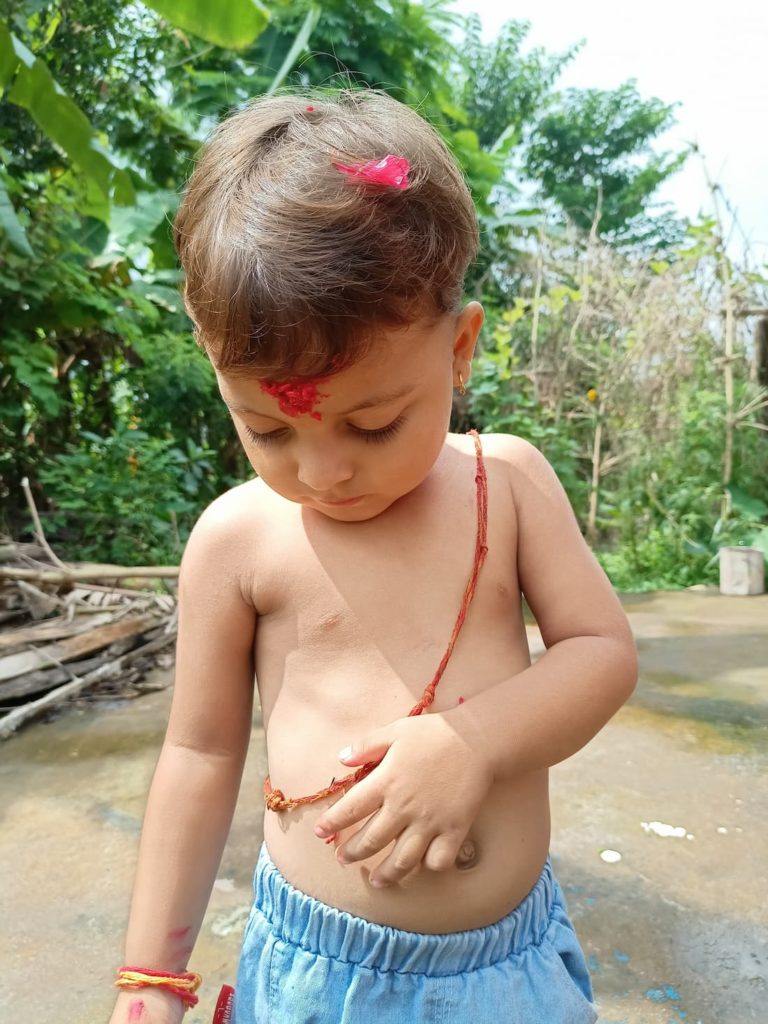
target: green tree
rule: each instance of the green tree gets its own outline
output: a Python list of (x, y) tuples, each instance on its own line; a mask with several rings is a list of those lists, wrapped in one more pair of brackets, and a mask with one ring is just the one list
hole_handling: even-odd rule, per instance
[[(540, 183), (543, 194), (556, 202), (577, 227), (588, 231), (597, 218), (597, 231), (610, 241), (637, 240), (653, 233), (652, 214), (653, 197), (661, 184), (681, 167), (687, 154), (654, 153), (650, 142), (673, 124), (675, 107), (656, 99), (642, 99), (633, 80), (614, 90), (570, 89), (559, 95), (535, 128), (527, 151), (526, 168), (531, 178)], [(669, 231), (669, 225), (663, 221), (656, 226), (664, 233)]]
[(519, 144), (541, 114), (555, 81), (563, 68), (575, 55), (577, 46), (562, 55), (551, 55), (539, 47), (524, 53), (523, 47), (531, 27), (529, 22), (513, 20), (506, 23), (496, 38), (487, 44), (482, 41), (482, 26), (478, 16), (468, 19), (465, 36), (457, 52), (460, 104), (465, 112), (468, 123), (476, 130), (481, 146), (491, 149), (505, 133), (513, 133), (515, 144)]

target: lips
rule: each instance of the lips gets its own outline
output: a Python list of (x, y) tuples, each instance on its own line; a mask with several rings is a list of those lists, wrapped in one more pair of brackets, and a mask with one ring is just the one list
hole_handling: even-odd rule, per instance
[(365, 495), (351, 498), (336, 500), (329, 500), (316, 498), (315, 500), (320, 504), (332, 507), (341, 507), (354, 504), (362, 500)]

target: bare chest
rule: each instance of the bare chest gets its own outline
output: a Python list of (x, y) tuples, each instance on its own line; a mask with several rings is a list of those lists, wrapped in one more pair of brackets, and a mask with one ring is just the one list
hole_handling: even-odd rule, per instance
[[(278, 703), (288, 715), (307, 703), (339, 723), (353, 713), (349, 701), (358, 706), (362, 695), (374, 717), (404, 714), (434, 674), (449, 641), (474, 564), (478, 517), (474, 479), (465, 475), (460, 488), (452, 478), (423, 500), (409, 498), (384, 516), (363, 523), (339, 524), (295, 507), (287, 509), (266, 545), (268, 556), (252, 575), (260, 591), (254, 601), (259, 611), (256, 651), (257, 680), (266, 721)], [(523, 651), (519, 588), (516, 573), (514, 516), (508, 488), (489, 471), (488, 554), (473, 601), (452, 660), (466, 673), (469, 665), (480, 686), (500, 666), (528, 657)], [(446, 700), (455, 701), (450, 669), (443, 690)]]

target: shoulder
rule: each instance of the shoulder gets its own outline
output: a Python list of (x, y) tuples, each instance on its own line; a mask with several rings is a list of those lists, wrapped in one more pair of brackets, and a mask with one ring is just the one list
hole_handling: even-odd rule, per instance
[[(540, 450), (523, 438), (516, 435), (497, 433), (482, 433), (479, 437), (483, 459), (490, 483), (497, 487), (506, 485), (509, 489), (518, 514), (538, 498), (557, 494), (558, 499), (565, 497), (561, 485), (552, 467)], [(464, 457), (476, 454), (473, 439), (469, 434), (450, 434), (448, 440), (448, 445)]]
[[(496, 458), (512, 463), (530, 456), (544, 458), (538, 450), (531, 443), (516, 435), (497, 433), (479, 433), (479, 437), (482, 451), (485, 458), (490, 459)], [(448, 434), (447, 443), (453, 448), (465, 454), (474, 453), (475, 447), (470, 433)]]
[(200, 515), (189, 537), (181, 563), (181, 584), (203, 576), (233, 582), (250, 580), (254, 559), (267, 541), (270, 523), (274, 515), (270, 499), (271, 492), (260, 480), (254, 479), (232, 488), (215, 499)]
[(197, 546), (235, 541), (246, 528), (254, 529), (258, 523), (266, 524), (268, 520), (267, 497), (267, 488), (259, 480), (254, 479), (234, 487), (223, 493), (207, 506), (198, 519), (190, 536), (190, 542)]
[(480, 435), (484, 459), (497, 461), (503, 465), (507, 474), (513, 491), (513, 497), (520, 497), (529, 488), (559, 489), (560, 485), (554, 470), (542, 452), (527, 440), (516, 435), (496, 433)]

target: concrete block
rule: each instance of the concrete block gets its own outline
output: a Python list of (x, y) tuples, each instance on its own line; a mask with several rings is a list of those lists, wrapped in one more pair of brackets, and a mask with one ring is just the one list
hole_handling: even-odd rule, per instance
[(724, 547), (719, 549), (720, 581), (720, 591), (724, 594), (744, 596), (761, 594), (765, 592), (764, 554), (760, 548), (738, 547)]

